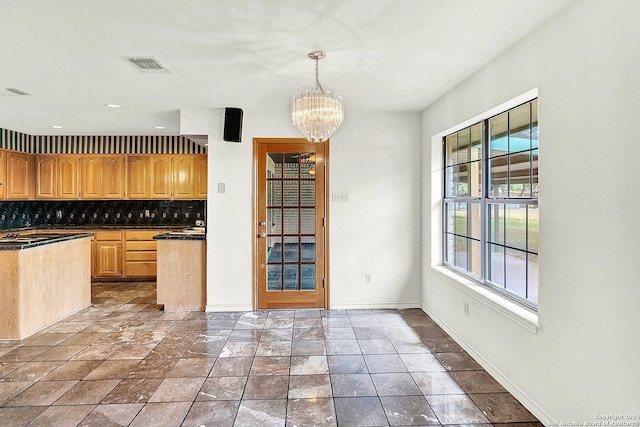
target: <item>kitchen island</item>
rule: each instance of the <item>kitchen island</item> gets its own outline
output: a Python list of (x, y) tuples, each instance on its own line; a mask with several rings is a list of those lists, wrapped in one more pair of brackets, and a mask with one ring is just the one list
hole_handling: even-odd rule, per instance
[(157, 304), (164, 305), (164, 311), (204, 311), (206, 304), (206, 240), (204, 228), (194, 227), (178, 231), (161, 234), (154, 237), (157, 242)]
[(46, 234), (31, 233), (23, 235), (9, 235), (0, 238), (0, 340), (16, 340), (23, 339), (44, 328), (90, 305), (91, 301), (91, 241), (92, 233)]

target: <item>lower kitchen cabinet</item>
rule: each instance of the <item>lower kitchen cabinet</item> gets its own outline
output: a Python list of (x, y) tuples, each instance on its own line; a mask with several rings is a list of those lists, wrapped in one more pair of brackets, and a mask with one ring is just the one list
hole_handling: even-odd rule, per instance
[(156, 230), (124, 230), (125, 239), (124, 270), (124, 278), (151, 278), (155, 279), (157, 274), (157, 245), (153, 237), (161, 232)]
[(92, 272), (93, 278), (103, 278), (122, 277), (123, 270), (122, 267), (122, 232), (118, 230), (109, 230), (105, 231), (96, 231), (94, 239), (94, 256)]

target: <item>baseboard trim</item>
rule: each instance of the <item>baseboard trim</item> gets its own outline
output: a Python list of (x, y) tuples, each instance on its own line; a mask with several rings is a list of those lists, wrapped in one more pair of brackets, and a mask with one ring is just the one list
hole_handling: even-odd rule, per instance
[(421, 309), (427, 314), (457, 343), (468, 353), (499, 383), (517, 399), (524, 406), (546, 426), (553, 425), (557, 425), (551, 416), (515, 384), (499, 369), (488, 360), (481, 355), (477, 350), (459, 335), (439, 316), (425, 304), (421, 304)]
[(418, 302), (408, 302), (406, 303), (390, 302), (388, 303), (377, 303), (373, 304), (369, 303), (332, 303), (329, 309), (336, 310), (346, 310), (351, 309), (355, 310), (362, 309), (394, 309), (399, 310), (403, 309), (420, 308), (421, 304)]

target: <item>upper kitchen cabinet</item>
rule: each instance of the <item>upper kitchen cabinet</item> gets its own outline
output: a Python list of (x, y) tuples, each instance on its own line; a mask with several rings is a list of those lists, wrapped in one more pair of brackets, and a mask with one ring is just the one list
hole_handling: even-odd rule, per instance
[(146, 155), (129, 155), (127, 161), (127, 195), (129, 199), (150, 199), (150, 156)]
[(0, 150), (0, 200), (5, 199), (6, 197), (6, 189), (5, 191), (6, 185), (6, 154), (5, 150)]
[(34, 160), (31, 154), (12, 151), (6, 151), (6, 199), (12, 199), (29, 200), (34, 198)]
[(79, 157), (76, 155), (58, 155), (58, 191), (57, 198), (62, 199), (78, 199), (80, 194), (79, 191)]
[(172, 189), (173, 198), (178, 199), (191, 199), (195, 198), (195, 163), (194, 156), (190, 155), (177, 155), (173, 157), (172, 168), (173, 172)]
[(154, 199), (168, 199), (172, 198), (172, 190), (171, 186), (172, 178), (172, 161), (171, 156), (165, 155), (154, 155), (150, 157), (150, 197)]
[(35, 197), (41, 199), (53, 199), (57, 198), (58, 190), (58, 168), (57, 155), (47, 154), (43, 155), (37, 155), (36, 161)]
[(80, 157), (80, 199), (124, 199), (125, 185), (124, 156), (120, 155), (85, 155)]
[(205, 155), (198, 155), (194, 156), (195, 166), (195, 189), (194, 198), (199, 199), (207, 199), (208, 179), (208, 157), (205, 153)]

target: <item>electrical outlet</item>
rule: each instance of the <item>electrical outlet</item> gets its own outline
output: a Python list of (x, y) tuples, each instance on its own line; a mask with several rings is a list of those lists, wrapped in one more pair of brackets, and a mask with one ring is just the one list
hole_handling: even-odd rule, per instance
[(225, 193), (226, 191), (226, 186), (224, 182), (221, 182), (217, 184), (217, 192), (220, 193)]
[(371, 273), (365, 273), (364, 278), (365, 285), (366, 284), (371, 284), (372, 282), (372, 277)]
[(469, 304), (470, 303), (466, 302), (464, 304), (464, 314), (467, 316), (469, 316)]

